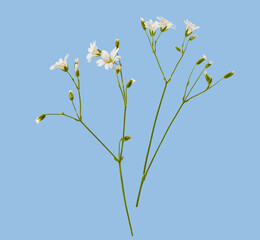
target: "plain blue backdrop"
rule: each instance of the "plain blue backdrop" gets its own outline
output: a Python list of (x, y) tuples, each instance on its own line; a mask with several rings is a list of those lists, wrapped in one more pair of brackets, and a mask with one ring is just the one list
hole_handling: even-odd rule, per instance
[[(96, 40), (99, 48), (112, 51), (116, 37), (121, 40), (119, 53), (122, 58), (125, 79), (135, 78), (136, 82), (128, 92), (127, 133), (132, 135), (132, 140), (125, 144), (125, 156), (122, 165), (128, 204), (136, 240), (160, 239), (171, 240), (260, 240), (260, 195), (259, 191), (260, 177), (259, 136), (260, 132), (259, 95), (259, 6), (258, 1), (136, 1), (9, 1), (1, 2), (0, 14), (1, 28), (1, 61), (0, 176), (0, 240), (36, 240), (131, 239), (124, 208), (117, 164), (105, 150), (80, 124), (62, 117), (48, 117), (37, 126), (34, 119), (42, 113), (63, 111), (73, 115), (73, 109), (67, 96), (69, 90), (74, 87), (67, 75), (58, 69), (50, 71), (49, 67), (61, 57), (70, 54), (68, 61), (72, 70), (74, 58), (79, 57), (83, 105), (83, 117), (88, 126), (116, 153), (122, 127), (123, 104), (113, 71), (97, 67), (94, 60), (90, 64), (85, 60), (90, 41)], [(160, 61), (168, 77), (180, 54), (173, 47), (181, 45), (185, 27), (184, 20), (188, 19), (201, 27), (196, 32), (198, 38), (191, 43), (184, 58), (166, 92), (154, 138), (152, 149), (153, 153), (165, 129), (180, 103), (187, 79), (195, 61), (204, 54), (215, 63), (208, 71), (215, 81), (231, 70), (235, 70), (235, 75), (205, 94), (186, 104), (176, 120), (160, 150), (144, 185), (139, 208), (135, 204), (150, 133), (155, 114), (164, 84), (145, 35), (140, 25), (140, 18), (151, 19), (161, 15), (176, 24), (176, 29), (163, 34), (157, 48)], [(202, 77), (201, 86), (206, 84)]]

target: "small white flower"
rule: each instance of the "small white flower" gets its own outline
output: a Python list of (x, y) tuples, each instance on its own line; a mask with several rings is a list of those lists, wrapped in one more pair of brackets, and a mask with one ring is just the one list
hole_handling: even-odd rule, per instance
[(160, 21), (159, 23), (162, 31), (166, 31), (171, 28), (175, 29), (176, 27), (175, 25), (166, 19), (162, 17), (158, 17), (156, 18)]
[(109, 68), (113, 68), (114, 65), (116, 61), (117, 61), (121, 58), (120, 56), (116, 56), (119, 50), (119, 48), (114, 48), (111, 52), (110, 54), (105, 50), (102, 51), (101, 56), (104, 59), (100, 59), (96, 61), (98, 67), (103, 66), (105, 63), (105, 69), (108, 70)]
[(188, 35), (189, 35), (195, 30), (201, 27), (197, 26), (196, 28), (196, 25), (192, 23), (187, 20), (184, 20), (184, 22), (186, 25), (187, 36)]
[(49, 70), (52, 70), (56, 68), (59, 68), (64, 71), (67, 72), (68, 70), (67, 57), (68, 59), (69, 54), (67, 54), (64, 59), (63, 61), (61, 58), (60, 58), (58, 62), (57, 62), (49, 68), (51, 69)]
[(157, 21), (154, 22), (151, 20), (145, 22), (145, 27), (149, 29), (150, 31), (151, 36), (154, 36), (156, 32), (157, 28), (161, 27), (160, 26), (160, 23)]
[(86, 57), (89, 63), (90, 62), (91, 62), (92, 57), (98, 57), (100, 56), (100, 52), (97, 47), (96, 45), (96, 41), (93, 41), (93, 43), (90, 43), (90, 48), (88, 48), (88, 52), (89, 52), (87, 56)]
[(204, 54), (203, 57), (206, 61), (207, 59), (207, 58)]
[(38, 125), (40, 121), (37, 117), (35, 121)]

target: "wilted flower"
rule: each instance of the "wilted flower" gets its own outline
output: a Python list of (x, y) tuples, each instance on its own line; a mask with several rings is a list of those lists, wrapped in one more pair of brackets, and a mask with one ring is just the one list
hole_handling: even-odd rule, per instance
[(38, 125), (39, 123), (39, 122), (43, 120), (46, 116), (46, 114), (44, 114), (40, 115), (40, 116), (35, 119), (37, 120), (35, 120)]
[(203, 57), (199, 59), (196, 63), (198, 66), (200, 64), (207, 59), (205, 55), (203, 55)]
[(74, 66), (75, 72), (76, 77), (79, 77), (79, 63), (78, 65), (79, 58), (77, 58), (76, 57)]
[(96, 43), (96, 41), (93, 41), (93, 43), (90, 43), (90, 48), (88, 48), (88, 52), (89, 52), (86, 58), (87, 58), (88, 62), (91, 62), (92, 57), (97, 57), (101, 56), (101, 51), (97, 48)]
[(199, 28), (199, 26), (195, 27), (197, 26), (187, 20), (184, 21), (184, 22), (186, 25), (185, 35), (186, 37), (190, 35), (193, 31)]
[(157, 18), (160, 22), (159, 21), (160, 27), (162, 32), (166, 31), (171, 28), (175, 29), (176, 26), (172, 23), (166, 19), (162, 17), (157, 17)]
[(209, 62), (205, 65), (205, 68), (208, 68), (214, 63), (211, 61)]
[(145, 22), (145, 27), (149, 29), (150, 31), (151, 36), (154, 36), (156, 32), (157, 28), (161, 27), (160, 26), (159, 22), (157, 21), (154, 22), (151, 20)]
[(132, 79), (130, 79), (126, 85), (126, 88), (130, 88), (132, 85), (136, 80)]
[(102, 51), (101, 56), (104, 59), (100, 59), (96, 61), (96, 62), (99, 67), (104, 65), (105, 63), (105, 69), (108, 70), (109, 68), (113, 68), (115, 62), (119, 60), (121, 58), (120, 56), (116, 56), (119, 50), (119, 48), (114, 48), (111, 52), (110, 54), (105, 50)]
[(225, 75), (224, 76), (225, 80), (226, 79), (234, 75), (234, 71), (232, 71), (230, 72)]
[(143, 18), (140, 18), (141, 24), (142, 27), (145, 32), (146, 30), (145, 22)]
[(122, 67), (119, 65), (118, 65), (115, 70), (116, 75), (117, 74), (121, 71)]
[(56, 68), (59, 68), (65, 72), (67, 72), (69, 68), (67, 63), (67, 59), (69, 55), (70, 54), (67, 54), (64, 59), (63, 61), (61, 58), (60, 58), (58, 62), (57, 62), (49, 68), (51, 69), (49, 70), (52, 70)]

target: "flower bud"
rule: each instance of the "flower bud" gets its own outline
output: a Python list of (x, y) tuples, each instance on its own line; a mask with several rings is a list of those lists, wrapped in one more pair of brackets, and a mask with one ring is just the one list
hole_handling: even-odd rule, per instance
[(119, 48), (120, 42), (120, 40), (118, 39), (116, 39), (115, 44), (116, 48)]
[(205, 78), (208, 83), (209, 86), (212, 82), (212, 76), (211, 78), (205, 70), (204, 74)]
[(127, 135), (129, 136), (124, 136), (124, 138), (120, 139), (125, 142), (126, 141), (130, 140), (131, 139), (131, 135)]
[(198, 66), (200, 64), (207, 59), (205, 55), (203, 55), (203, 57), (199, 59), (196, 63)]
[(214, 63), (211, 61), (209, 62), (205, 65), (205, 68), (208, 68)]
[(115, 70), (115, 74), (117, 75), (121, 70), (123, 68), (119, 65), (118, 65)]
[(189, 40), (190, 41), (191, 41), (197, 38), (197, 35), (194, 35), (190, 37)]
[(40, 115), (40, 116), (35, 119), (37, 120), (35, 120), (38, 125), (39, 123), (39, 122), (43, 120), (46, 116), (46, 114), (44, 114)]
[(140, 18), (141, 24), (142, 27), (145, 32), (146, 30), (145, 22), (143, 18)]
[(136, 80), (132, 79), (130, 79), (126, 85), (126, 88), (130, 88), (132, 85)]
[(79, 77), (79, 64), (78, 63), (79, 59), (77, 58), (76, 57), (74, 65), (75, 73), (76, 77)]
[(181, 52), (181, 49), (179, 47), (175, 46), (175, 49), (180, 52)]
[(60, 115), (64, 115), (64, 112), (60, 112)]
[(225, 79), (229, 78), (234, 75), (234, 71), (232, 71), (230, 72), (225, 75), (224, 76)]
[(74, 94), (72, 90), (70, 90), (68, 95), (70, 100), (73, 101), (74, 99)]

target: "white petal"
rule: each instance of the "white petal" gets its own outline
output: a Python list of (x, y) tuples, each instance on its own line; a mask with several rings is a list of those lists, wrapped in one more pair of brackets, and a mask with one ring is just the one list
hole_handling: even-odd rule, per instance
[(99, 67), (105, 64), (105, 61), (102, 59), (100, 59), (96, 61), (98, 67)]

